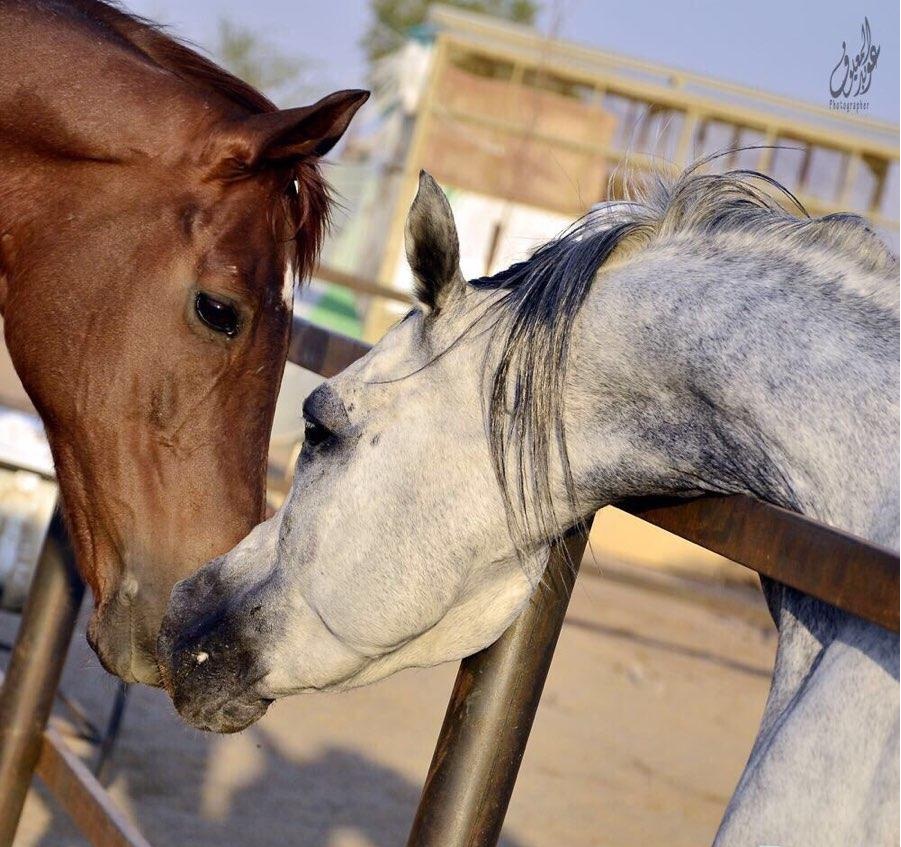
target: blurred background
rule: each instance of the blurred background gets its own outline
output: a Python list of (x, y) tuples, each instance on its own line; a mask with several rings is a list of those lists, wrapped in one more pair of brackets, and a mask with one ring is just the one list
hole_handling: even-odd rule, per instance
[[(410, 281), (402, 254), (402, 225), (420, 167), (429, 170), (448, 190), (460, 230), (464, 273), (475, 277), (503, 268), (558, 232), (596, 201), (620, 197), (626, 177), (647, 168), (678, 169), (700, 156), (739, 147), (776, 146), (724, 155), (717, 168), (752, 167), (774, 176), (795, 193), (813, 215), (848, 209), (865, 213), (896, 249), (898, 240), (898, 4), (882, 3), (863, 9), (835, 1), (809, 5), (763, 0), (751, 13), (742, 5), (704, 2), (614, 4), (597, 0), (465, 0), (441, 5), (422, 0), (336, 0), (327, 4), (262, 0), (256, 2), (136, 0), (130, 5), (209, 49), (215, 58), (286, 106), (307, 102), (335, 88), (368, 85), (374, 93), (328, 173), (342, 203), (319, 277), (304, 295), (304, 310), (316, 320), (372, 342), (404, 311)], [(858, 52), (864, 13), (879, 54), (863, 112), (830, 110), (830, 77), (846, 43), (849, 56)]]
[[(374, 94), (324, 168), (337, 200), (333, 229), (313, 280), (296, 295), (296, 313), (336, 331), (373, 342), (410, 307), (411, 280), (403, 256), (403, 226), (420, 167), (429, 170), (448, 192), (460, 232), (463, 272), (473, 278), (504, 268), (556, 234), (600, 200), (616, 198), (651, 169), (674, 173), (699, 156), (723, 152), (711, 167), (761, 169), (784, 183), (813, 214), (850, 210), (865, 214), (896, 252), (899, 238), (899, 8), (897, 3), (753, 3), (574, 0), (330, 0), (129, 0), (128, 9), (163, 23), (285, 107), (305, 104), (339, 87), (370, 87)], [(774, 630), (750, 572), (611, 509), (600, 512), (507, 821), (505, 847), (709, 843), (750, 749), (766, 695), (775, 644)], [(120, 737), (102, 775), (116, 799), (155, 845), (302, 845), (306, 847), (389, 847), (404, 843), (456, 668), (445, 668), (407, 672), (367, 690), (280, 701), (258, 725), (237, 737), (210, 737), (182, 727), (163, 694), (147, 689), (131, 690)], [(52, 504), (52, 487), (23, 473), (0, 477), (0, 582), (8, 586), (0, 598), (0, 645), (13, 639), (28, 569)], [(78, 635), (63, 684), (71, 702), (54, 719), (87, 762), (97, 761), (92, 725), (105, 722), (117, 690)], [(271, 450), (270, 501), (275, 508), (285, 494), (302, 433), (298, 409), (319, 378), (288, 365), (277, 410)], [(0, 364), (0, 444), (27, 445), (37, 466), (44, 459), (27, 400), (5, 359)], [(83, 844), (55, 803), (38, 789), (31, 795), (16, 847)], [(848, 97), (841, 89), (841, 58), (878, 49), (868, 91)]]

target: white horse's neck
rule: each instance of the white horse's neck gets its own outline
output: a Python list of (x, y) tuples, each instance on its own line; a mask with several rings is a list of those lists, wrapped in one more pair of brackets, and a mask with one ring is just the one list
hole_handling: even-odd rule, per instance
[(568, 427), (582, 494), (598, 501), (644, 493), (742, 492), (789, 507), (879, 543), (897, 545), (898, 387), (898, 319), (882, 298), (861, 297), (859, 291), (896, 285), (896, 279), (877, 279), (850, 265), (838, 271), (827, 262), (828, 276), (799, 257), (749, 251), (700, 251), (679, 243), (657, 247), (624, 264), (603, 270), (576, 322), (567, 403)]

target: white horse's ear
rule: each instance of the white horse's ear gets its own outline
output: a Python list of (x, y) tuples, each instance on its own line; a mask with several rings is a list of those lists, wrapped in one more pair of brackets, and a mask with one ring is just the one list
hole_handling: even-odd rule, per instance
[(425, 308), (435, 312), (445, 303), (454, 287), (465, 284), (459, 266), (459, 242), (451, 207), (443, 191), (428, 173), (421, 171), (418, 190), (408, 215), (405, 231), (405, 245), (407, 259), (416, 282), (415, 291), (416, 297)]

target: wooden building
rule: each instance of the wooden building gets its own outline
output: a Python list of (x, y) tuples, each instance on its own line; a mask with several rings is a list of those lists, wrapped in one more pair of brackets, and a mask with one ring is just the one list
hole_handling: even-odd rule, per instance
[[(444, 6), (435, 6), (422, 39), (429, 54), (418, 93), (379, 177), (378, 198), (382, 222), (369, 233), (368, 266), (359, 272), (385, 285), (408, 290), (409, 278), (403, 263), (403, 225), (421, 168), (428, 170), (449, 190), (453, 207), (467, 206), (481, 235), (465, 270), (481, 274), (511, 260), (511, 238), (524, 253), (534, 242), (549, 238), (598, 200), (621, 197), (624, 173), (639, 176), (644, 168), (681, 168), (702, 155), (734, 148), (758, 147), (729, 153), (716, 162), (718, 168), (748, 167), (767, 172), (787, 186), (812, 214), (852, 210), (865, 214), (893, 247), (898, 248), (899, 137), (896, 125), (621, 56), (542, 36), (532, 29)], [(373, 339), (395, 318), (399, 306), (375, 299), (367, 317), (365, 335)], [(461, 246), (467, 251), (467, 238), (461, 230)]]

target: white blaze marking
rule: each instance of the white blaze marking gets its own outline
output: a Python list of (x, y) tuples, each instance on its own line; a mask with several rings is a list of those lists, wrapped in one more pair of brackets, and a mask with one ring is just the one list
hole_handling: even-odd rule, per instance
[(295, 285), (295, 280), (292, 273), (288, 272), (285, 276), (282, 295), (285, 305), (289, 312), (293, 310), (294, 293)]
[(197, 664), (202, 664), (209, 659), (209, 655), (206, 651), (202, 651), (197, 653), (195, 658)]

